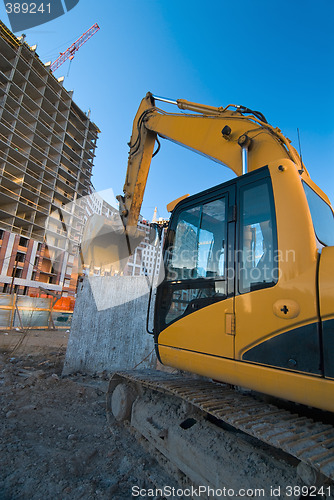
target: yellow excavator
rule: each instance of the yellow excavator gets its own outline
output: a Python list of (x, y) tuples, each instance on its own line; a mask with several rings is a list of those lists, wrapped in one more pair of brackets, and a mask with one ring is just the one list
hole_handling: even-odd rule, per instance
[[(181, 100), (174, 101), (155, 97), (149, 92), (141, 103), (134, 121), (124, 193), (118, 197), (123, 224), (129, 236), (135, 232), (155, 145), (159, 137), (178, 143), (230, 168), (238, 176), (232, 180), (192, 196), (186, 196), (169, 205), (168, 210), (172, 212), (164, 246), (165, 275), (157, 290), (154, 319), (154, 337), (157, 356), (162, 364), (307, 405), (334, 412), (334, 223), (333, 212), (328, 198), (311, 179), (299, 155), (279, 129), (268, 124), (263, 114), (235, 104), (218, 108)], [(189, 113), (168, 113), (154, 106), (157, 99), (172, 103)]]
[[(165, 236), (163, 250), (164, 266), (156, 292), (153, 335), (157, 357), (162, 364), (179, 370), (177, 374), (156, 370), (129, 370), (116, 372), (111, 376), (107, 397), (108, 417), (120, 421), (129, 420), (132, 426), (194, 483), (215, 486), (240, 483), (240, 476), (248, 485), (267, 484), (268, 478), (280, 487), (289, 480), (298, 490), (284, 492), (293, 499), (305, 496), (299, 485), (307, 485), (308, 498), (331, 498), (334, 475), (334, 429), (332, 425), (334, 406), (334, 216), (328, 197), (312, 181), (299, 155), (279, 129), (270, 125), (262, 114), (242, 106), (230, 105), (218, 108), (181, 100), (171, 101), (148, 93), (141, 103), (133, 124), (124, 194), (118, 197), (122, 227), (112, 236), (100, 241), (106, 258), (122, 267), (122, 261), (140, 240), (137, 225), (149, 170), (156, 143), (163, 138), (191, 149), (231, 169), (236, 175), (234, 179), (191, 196), (184, 196), (167, 205), (171, 216)], [(276, 481), (268, 468), (264, 478), (259, 468), (252, 477), (240, 462), (258, 453), (263, 457), (263, 443), (276, 448), (276, 452), (267, 451), (265, 462), (271, 464), (278, 450), (284, 454), (272, 469), (281, 471), (280, 482)], [(170, 113), (156, 107), (156, 101), (163, 101), (177, 106), (183, 113)], [(239, 436), (247, 435), (257, 439), (259, 446), (244, 441), (239, 444)], [(287, 458), (288, 467), (283, 474), (282, 460)], [(296, 466), (291, 476), (291, 463)]]

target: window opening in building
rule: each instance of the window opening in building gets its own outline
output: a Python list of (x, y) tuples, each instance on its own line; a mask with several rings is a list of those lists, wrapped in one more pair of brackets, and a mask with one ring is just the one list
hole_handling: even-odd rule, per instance
[(28, 245), (28, 239), (21, 236), (19, 240), (19, 245), (23, 247), (27, 247)]

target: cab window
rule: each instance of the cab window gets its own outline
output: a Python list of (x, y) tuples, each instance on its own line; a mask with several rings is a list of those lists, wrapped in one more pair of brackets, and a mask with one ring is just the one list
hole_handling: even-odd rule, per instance
[(334, 246), (334, 219), (332, 210), (330, 206), (321, 198), (317, 195), (315, 191), (311, 188), (303, 181), (303, 185), (309, 207), (316, 236), (320, 243), (325, 246)]
[(221, 198), (195, 207), (184, 210), (179, 214), (175, 231), (174, 241), (168, 250), (167, 265), (167, 279), (171, 281), (185, 280), (203, 278), (224, 278), (226, 259), (225, 253), (226, 233), (226, 205), (225, 198)]
[(271, 184), (266, 180), (259, 182), (245, 185), (240, 188), (241, 205), (240, 228), (239, 267), (239, 293), (244, 293), (274, 285), (277, 281), (278, 277), (277, 247), (276, 238), (276, 223), (274, 215), (274, 210)]
[(227, 294), (226, 266), (227, 230), (226, 213), (227, 197), (223, 196), (221, 198), (189, 208), (185, 208), (176, 216), (176, 220), (170, 233), (169, 247), (166, 252), (166, 281), (161, 290), (160, 328), (164, 328), (181, 317), (185, 316), (211, 304), (226, 298)]

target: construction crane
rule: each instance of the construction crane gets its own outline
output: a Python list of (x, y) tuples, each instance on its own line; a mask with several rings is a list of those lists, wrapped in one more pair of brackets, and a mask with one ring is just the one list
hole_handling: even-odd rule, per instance
[(83, 44), (87, 42), (100, 28), (96, 22), (91, 28), (90, 28), (63, 53), (60, 53), (60, 56), (51, 64), (50, 68), (53, 73), (56, 70), (68, 59), (72, 60), (75, 54)]

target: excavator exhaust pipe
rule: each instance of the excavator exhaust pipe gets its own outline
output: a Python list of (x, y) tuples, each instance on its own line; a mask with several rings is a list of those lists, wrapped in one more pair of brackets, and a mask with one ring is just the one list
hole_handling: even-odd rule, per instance
[(242, 175), (246, 174), (248, 171), (248, 151), (251, 146), (252, 142), (252, 139), (246, 134), (244, 134), (239, 137), (238, 142), (238, 143), (242, 149)]
[(246, 147), (242, 147), (242, 175), (246, 174), (248, 171), (248, 148)]

